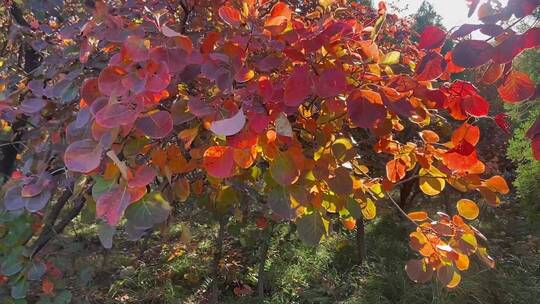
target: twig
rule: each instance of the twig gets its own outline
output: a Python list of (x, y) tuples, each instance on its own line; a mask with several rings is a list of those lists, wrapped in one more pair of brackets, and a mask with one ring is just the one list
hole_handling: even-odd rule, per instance
[(407, 213), (400, 207), (390, 194), (389, 192), (385, 191), (385, 194), (399, 211), (404, 216), (416, 226), (419, 227), (418, 223), (417, 223), (409, 217)]

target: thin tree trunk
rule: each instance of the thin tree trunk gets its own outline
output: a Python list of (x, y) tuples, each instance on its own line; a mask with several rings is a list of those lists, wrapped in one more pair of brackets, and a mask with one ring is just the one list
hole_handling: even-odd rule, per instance
[(357, 248), (358, 260), (358, 264), (361, 265), (365, 261), (366, 255), (366, 245), (365, 230), (363, 218), (362, 218), (357, 219), (356, 227), (357, 225), (356, 232), (356, 240)]
[[(85, 200), (83, 197), (79, 197), (76, 201), (74, 207), (62, 218), (60, 222), (53, 227), (43, 231), (34, 244), (30, 247), (30, 252), (32, 252), (32, 256), (36, 255), (46, 244), (58, 234), (62, 233), (65, 228), (81, 211), (85, 204)], [(58, 217), (57, 213), (55, 217)], [(59, 201), (57, 204), (61, 203)], [(62, 206), (65, 204), (65, 201)], [(61, 210), (61, 208), (57, 209)], [(54, 224), (54, 222), (51, 223)]]
[(268, 257), (269, 247), (270, 247), (273, 230), (273, 225), (269, 224), (265, 231), (266, 235), (260, 248), (260, 254), (258, 270), (258, 278), (257, 287), (259, 300), (261, 301), (264, 299), (265, 269), (265, 265)]
[(218, 302), (220, 292), (218, 288), (219, 274), (219, 266), (223, 253), (223, 243), (225, 235), (226, 225), (227, 227), (228, 218), (224, 216), (224, 217), (220, 219), (219, 224), (219, 229), (218, 234), (216, 240), (216, 250), (213, 261), (212, 266), (213, 275), (212, 280), (211, 293), (209, 299), (209, 303), (213, 304), (217, 304)]

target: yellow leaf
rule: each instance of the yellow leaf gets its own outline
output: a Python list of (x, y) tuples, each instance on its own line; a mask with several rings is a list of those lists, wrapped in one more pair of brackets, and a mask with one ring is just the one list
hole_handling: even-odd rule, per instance
[(380, 64), (385, 65), (389, 65), (398, 64), (400, 59), (400, 52), (396, 51), (391, 51), (385, 55), (380, 63)]
[(362, 203), (362, 213), (365, 219), (370, 220), (376, 217), (376, 207), (373, 201), (369, 198), (367, 198), (365, 202)]
[(470, 200), (466, 199), (462, 199), (457, 202), (457, 209), (459, 214), (465, 218), (470, 220), (474, 220), (479, 214), (479, 209), (476, 203)]
[(434, 166), (430, 166), (430, 168), (428, 169), (421, 168), (419, 172), (419, 186), (422, 191), (427, 195), (433, 196), (437, 195), (442, 192), (445, 187), (445, 174), (438, 169)]
[(450, 281), (446, 286), (446, 287), (451, 289), (456, 287), (460, 283), (461, 279), (461, 275), (456, 271), (457, 272), (454, 272), (451, 280)]
[(336, 1), (334, 0), (319, 0), (319, 5), (326, 9), (327, 8)]

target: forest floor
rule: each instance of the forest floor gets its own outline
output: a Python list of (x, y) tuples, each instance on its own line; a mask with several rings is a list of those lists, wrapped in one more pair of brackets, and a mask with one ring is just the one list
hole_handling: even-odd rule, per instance
[[(257, 298), (257, 277), (259, 240), (255, 236), (261, 232), (256, 228), (240, 228), (230, 223), (224, 241), (224, 253), (219, 265), (219, 303), (419, 303), (502, 304), (519, 303), (528, 304), (537, 303), (540, 298), (540, 231), (530, 231), (522, 210), (513, 196), (509, 196), (499, 208), (483, 210), (483, 217), (475, 223), (487, 237), (490, 253), (497, 262), (496, 269), (487, 269), (474, 258), (470, 269), (463, 273), (462, 282), (456, 289), (447, 290), (435, 282), (419, 285), (410, 281), (404, 271), (404, 264), (414, 255), (408, 246), (408, 234), (412, 228), (396, 216), (394, 211), (383, 206), (376, 220), (366, 223), (367, 247), (367, 260), (358, 267), (354, 232), (342, 232), (325, 241), (316, 248), (304, 246), (285, 224), (275, 225), (265, 265), (266, 276), (264, 301)], [(212, 288), (212, 264), (214, 249), (213, 239), (217, 232), (217, 225), (188, 227), (184, 223), (175, 224), (167, 235), (155, 233), (146, 241), (131, 242), (122, 240), (122, 230), (112, 250), (103, 250), (93, 230), (88, 224), (76, 223), (64, 238), (59, 238), (49, 252), (57, 259), (56, 263), (69, 271), (65, 273), (65, 286), (57, 286), (58, 290), (69, 290), (75, 303), (206, 303)]]

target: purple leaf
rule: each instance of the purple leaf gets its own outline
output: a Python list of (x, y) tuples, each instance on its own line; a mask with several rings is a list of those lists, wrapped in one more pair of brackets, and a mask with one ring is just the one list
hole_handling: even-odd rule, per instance
[(239, 109), (239, 110), (236, 114), (229, 118), (217, 121), (211, 122), (210, 130), (214, 133), (219, 136), (230, 136), (236, 134), (242, 130), (246, 122), (246, 118), (244, 114), (243, 109)]
[(138, 130), (146, 135), (151, 138), (157, 139), (166, 137), (173, 129), (173, 125), (172, 118), (169, 112), (165, 111), (159, 111), (140, 118), (135, 121), (135, 126)]
[(102, 146), (91, 140), (86, 139), (84, 140), (76, 141), (69, 145), (66, 150), (64, 156), (64, 162), (67, 168), (71, 171), (79, 172), (84, 173), (88, 173), (92, 171), (98, 167), (101, 161), (102, 155)]
[(105, 220), (109, 225), (113, 226), (117, 225), (125, 210), (129, 204), (131, 198), (130, 192), (125, 188), (116, 188), (106, 192), (100, 196), (96, 203), (96, 216), (97, 218)]
[(28, 114), (33, 114), (37, 113), (46, 106), (47, 102), (44, 100), (40, 98), (32, 98), (28, 99), (25, 99), (21, 104), (19, 108), (23, 113)]

